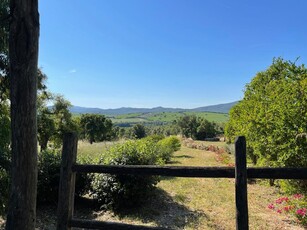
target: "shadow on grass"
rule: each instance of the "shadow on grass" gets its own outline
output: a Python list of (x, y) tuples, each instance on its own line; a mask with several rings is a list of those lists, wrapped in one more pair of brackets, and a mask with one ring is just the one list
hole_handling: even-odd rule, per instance
[(171, 162), (170, 160), (167, 164), (169, 165), (174, 164), (182, 164), (182, 162), (178, 161), (171, 160)]
[(211, 226), (212, 221), (209, 221), (209, 216), (205, 213), (203, 211), (191, 210), (182, 204), (187, 198), (182, 196), (176, 196), (172, 197), (162, 189), (156, 189), (153, 193), (143, 205), (132, 209), (128, 209), (115, 213), (108, 211), (100, 211), (95, 201), (88, 199), (79, 200), (76, 202), (75, 215), (76, 217), (86, 219), (96, 219), (104, 221), (113, 221), (117, 219), (124, 223), (123, 219), (127, 220), (131, 224), (138, 224), (134, 221), (142, 222), (144, 224), (154, 224), (160, 227), (171, 229), (182, 229), (189, 227), (192, 229), (196, 229), (201, 228), (200, 221), (207, 224), (208, 227), (218, 228), (218, 226)]
[(194, 158), (194, 157), (187, 155), (180, 155), (176, 156), (173, 156), (173, 158)]
[[(105, 221), (117, 222), (119, 221), (125, 223), (126, 221), (130, 224), (153, 225), (169, 229), (184, 229), (188, 227), (191, 229), (204, 229), (204, 228), (223, 229), (224, 228), (213, 223), (213, 222), (205, 212), (196, 210), (191, 210), (183, 204), (188, 198), (182, 195), (176, 195), (172, 198), (168, 193), (161, 189), (156, 189), (146, 202), (142, 206), (131, 209), (122, 210), (121, 212), (114, 213), (111, 211), (101, 211), (98, 203), (93, 199), (81, 197), (76, 197), (75, 202), (74, 217), (82, 219)], [(37, 229), (51, 230), (56, 228), (56, 205), (45, 205), (37, 208)]]
[(165, 180), (173, 180), (177, 177), (169, 176), (161, 176), (159, 177), (160, 181)]

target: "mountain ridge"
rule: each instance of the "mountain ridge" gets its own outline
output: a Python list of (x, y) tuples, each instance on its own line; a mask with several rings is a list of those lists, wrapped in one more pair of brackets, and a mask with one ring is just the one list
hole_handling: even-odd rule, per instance
[(173, 108), (161, 107), (161, 106), (150, 108), (139, 108), (127, 107), (123, 107), (112, 109), (91, 108), (78, 106), (74, 106), (74, 105), (70, 108), (70, 112), (76, 114), (95, 113), (93, 114), (115, 115), (120, 115), (134, 113), (148, 113), (169, 112), (183, 112), (187, 111), (204, 112), (226, 113), (229, 113), (229, 111), (234, 105), (238, 103), (238, 101), (227, 103), (206, 106), (194, 108), (194, 109)]

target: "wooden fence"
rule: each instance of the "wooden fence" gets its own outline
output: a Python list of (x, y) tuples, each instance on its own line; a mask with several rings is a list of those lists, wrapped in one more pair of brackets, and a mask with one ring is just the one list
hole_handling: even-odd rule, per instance
[(208, 178), (235, 178), (236, 223), (236, 230), (248, 230), (248, 211), (247, 188), (247, 178), (287, 179), (307, 179), (307, 168), (246, 168), (246, 142), (245, 137), (241, 136), (236, 138), (235, 145), (235, 167), (185, 167), (175, 166), (171, 167), (167, 166), (162, 167), (154, 166), (118, 166), (96, 165), (82, 165), (76, 164), (77, 146), (77, 134), (69, 133), (64, 136), (63, 145), (60, 183), (59, 190), (59, 197), (57, 213), (57, 230), (69, 230), (73, 227), (92, 229), (105, 229), (112, 230), (135, 229), (165, 229), (160, 227), (154, 227), (134, 225), (110, 222), (104, 222), (79, 219), (73, 218), (75, 185), (75, 177), (76, 173), (98, 173), (121, 174), (155, 175), (181, 177)]

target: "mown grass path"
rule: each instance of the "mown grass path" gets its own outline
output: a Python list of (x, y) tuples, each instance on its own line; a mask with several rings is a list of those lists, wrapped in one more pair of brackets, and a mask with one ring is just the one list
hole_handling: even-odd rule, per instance
[[(234, 179), (202, 178), (191, 179), (187, 178), (174, 178), (167, 180), (162, 180), (157, 186), (164, 190), (175, 201), (186, 207), (194, 216), (183, 226), (177, 226), (178, 228), (183, 227), (182, 229), (235, 229), (235, 208)], [(277, 215), (267, 208), (268, 204), (277, 198), (278, 194), (273, 187), (256, 184), (248, 184), (249, 215), (249, 221), (250, 229), (305, 229), (300, 227), (287, 217), (283, 215)], [(176, 152), (173, 165), (190, 166), (219, 166), (221, 164), (215, 160), (215, 153), (211, 152), (182, 147), (180, 151)]]

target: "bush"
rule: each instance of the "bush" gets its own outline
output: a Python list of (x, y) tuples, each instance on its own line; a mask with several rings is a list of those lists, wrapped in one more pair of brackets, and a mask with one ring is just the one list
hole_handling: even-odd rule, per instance
[[(60, 152), (53, 150), (48, 149), (41, 152), (38, 156), (38, 173), (37, 196), (37, 200), (38, 204), (46, 203), (50, 203), (57, 204), (58, 200), (58, 193), (60, 177), (61, 157)], [(91, 175), (87, 174), (81, 174), (79, 172), (76, 176), (76, 182), (75, 191), (76, 195), (83, 195), (90, 190), (91, 179)], [(88, 164), (91, 163), (90, 158), (84, 158), (79, 162)]]
[(40, 203), (57, 203), (58, 195), (58, 191), (60, 175), (61, 156), (60, 153), (52, 150), (45, 150), (38, 154), (38, 172), (37, 195), (37, 201), (40, 205)]
[[(118, 175), (100, 174), (94, 176), (94, 180), (92, 182), (92, 195), (101, 203), (103, 208), (109, 208), (115, 211), (119, 211), (127, 208), (134, 207), (143, 203), (150, 194), (156, 184), (159, 180), (159, 178), (155, 176), (125, 175)], [(101, 160), (100, 163), (110, 165), (152, 165), (161, 164), (162, 161), (156, 153), (158, 145), (152, 141), (142, 139), (144, 140), (128, 141), (126, 143), (113, 146), (110, 148)]]
[(155, 143), (156, 143), (164, 139), (166, 137), (162, 135), (154, 134), (155, 135), (151, 135), (144, 138), (146, 141), (151, 141)]
[[(91, 183), (93, 179), (93, 174), (85, 173), (78, 173), (76, 174), (76, 178), (75, 191), (76, 195), (81, 196), (87, 194), (91, 191)], [(84, 156), (79, 159), (77, 163), (80, 164), (95, 164), (98, 162), (96, 162), (91, 158), (88, 156)]]
[(170, 162), (171, 158), (172, 157), (174, 152), (179, 150), (181, 146), (180, 140), (176, 137), (175, 136), (171, 136), (163, 139), (158, 142), (158, 144), (160, 148), (160, 156), (164, 163), (166, 163)]

